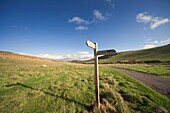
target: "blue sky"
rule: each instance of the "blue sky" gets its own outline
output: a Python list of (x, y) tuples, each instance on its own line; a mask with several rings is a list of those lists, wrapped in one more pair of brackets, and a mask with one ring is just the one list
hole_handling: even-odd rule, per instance
[(170, 43), (170, 0), (0, 0), (0, 50), (38, 56), (47, 58), (62, 59), (72, 60), (73, 59), (86, 59), (91, 58), (93, 53), (92, 49), (85, 45), (86, 40), (90, 40), (94, 42), (98, 42), (99, 49), (115, 49), (116, 51), (120, 51), (141, 49), (164, 45)]

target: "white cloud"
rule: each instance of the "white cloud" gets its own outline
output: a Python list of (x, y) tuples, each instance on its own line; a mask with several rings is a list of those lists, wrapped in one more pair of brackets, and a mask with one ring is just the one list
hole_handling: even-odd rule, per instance
[(154, 47), (158, 46), (167, 45), (165, 44), (170, 44), (170, 38), (163, 40), (153, 40), (150, 38), (144, 36), (145, 40), (144, 42), (145, 44), (143, 48), (145, 49)]
[(64, 60), (87, 60), (93, 58), (93, 54), (91, 54), (88, 52), (77, 52), (79, 53), (75, 54), (64, 55)]
[(86, 51), (77, 52), (80, 54), (85, 54), (86, 55), (90, 53)]
[(86, 20), (79, 17), (73, 17), (73, 18), (68, 20), (68, 22), (73, 23), (79, 24), (84, 23), (84, 24), (88, 24), (90, 23)]
[(93, 16), (94, 15), (96, 19), (101, 20), (105, 20), (106, 19), (103, 15), (99, 10), (94, 10), (93, 12)]
[[(104, 15), (98, 10), (93, 10), (93, 18), (90, 22), (90, 20), (86, 20), (81, 18), (77, 16), (73, 17), (74, 18), (68, 19), (69, 24), (70, 23), (74, 23), (80, 25), (76, 27), (75, 26), (75, 30), (81, 30), (79, 31), (88, 30), (88, 27), (89, 25), (94, 23), (98, 21), (98, 20), (102, 21), (107, 19), (108, 16), (109, 18), (112, 14), (111, 13), (107, 13), (107, 11)], [(106, 2), (111, 3), (112, 3), (112, 0), (106, 0)], [(83, 25), (84, 24), (86, 25)]]
[(159, 26), (166, 23), (170, 22), (170, 20), (167, 18), (163, 19), (160, 19), (152, 23), (151, 22), (150, 28), (153, 29), (154, 29)]
[(113, 0), (104, 0), (107, 2), (114, 8)]
[(160, 42), (156, 40), (155, 41), (151, 41), (148, 43), (153, 44), (158, 44)]
[(145, 49), (153, 48), (157, 46), (155, 45), (145, 45), (144, 48)]
[(148, 15), (145, 15), (148, 13), (146, 12), (142, 13), (139, 13), (136, 17), (136, 21), (140, 23), (145, 23), (145, 24), (152, 21), (152, 16)]
[(29, 55), (31, 54), (27, 54), (25, 53), (21, 52), (17, 54), (25, 55)]
[(56, 55), (46, 54), (42, 54), (34, 55), (36, 54), (32, 55), (34, 54), (29, 54), (21, 52), (19, 54), (31, 56), (34, 56), (47, 59), (50, 59), (61, 60), (65, 58), (61, 55)]
[(111, 3), (113, 1), (111, 0), (107, 0), (105, 1)]
[(165, 40), (160, 41), (161, 44), (166, 44), (170, 43), (170, 38)]
[(88, 30), (88, 27), (86, 26), (79, 26), (74, 28), (77, 30), (81, 30), (79, 31)]
[(158, 45), (163, 44), (169, 44), (170, 42), (170, 38), (163, 40), (153, 40), (150, 38), (144, 36), (145, 40), (144, 43), (151, 44), (160, 44)]
[(88, 53), (90, 52), (83, 51), (82, 52), (78, 52), (75, 54), (71, 54), (63, 55), (64, 59), (62, 59), (68, 61), (73, 60), (87, 60), (93, 58), (93, 54)]
[(64, 59), (64, 57), (60, 55), (56, 55), (46, 54), (38, 54), (40, 55), (35, 55), (35, 56), (43, 58), (52, 59), (57, 59), (55, 60), (60, 59)]
[(93, 58), (93, 54), (88, 53), (90, 52), (85, 51), (82, 51), (78, 52), (75, 54), (58, 55), (46, 54), (40, 54), (36, 55), (23, 53), (22, 52), (18, 54), (26, 55), (33, 56), (34, 56), (42, 58), (50, 59), (59, 60), (71, 61), (72, 60), (85, 60), (92, 59)]
[(152, 39), (148, 37), (144, 36), (144, 43), (148, 43), (151, 42)]
[(168, 18), (156, 17), (146, 14), (148, 13), (146, 12), (142, 13), (140, 13), (136, 16), (136, 20), (138, 23), (142, 23), (147, 24), (145, 23), (150, 23), (150, 28), (153, 30), (159, 26), (164, 24), (170, 22), (170, 20)]

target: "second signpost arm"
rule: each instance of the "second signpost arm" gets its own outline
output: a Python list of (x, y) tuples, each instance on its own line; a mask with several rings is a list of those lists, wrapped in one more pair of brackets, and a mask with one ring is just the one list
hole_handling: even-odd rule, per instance
[(98, 63), (98, 58), (97, 54), (98, 50), (98, 44), (96, 43), (94, 43), (96, 47), (95, 46), (94, 53), (94, 60), (95, 64), (94, 62), (95, 74), (95, 87), (96, 99), (96, 103), (98, 108), (100, 108), (100, 101), (99, 88), (99, 76)]

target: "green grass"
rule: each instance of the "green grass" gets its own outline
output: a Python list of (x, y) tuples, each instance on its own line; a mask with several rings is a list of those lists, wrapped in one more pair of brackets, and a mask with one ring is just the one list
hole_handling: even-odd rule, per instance
[(163, 76), (170, 76), (170, 65), (154, 65), (140, 64), (116, 64), (113, 66), (120, 67), (132, 70), (143, 72), (156, 75)]
[(160, 76), (164, 78), (169, 78), (170, 80), (170, 76)]
[[(75, 113), (90, 110), (94, 112), (98, 111), (103, 112), (120, 112), (124, 113), (131, 112), (149, 112), (155, 108), (162, 108), (168, 110), (170, 113), (170, 103), (169, 99), (165, 96), (149, 88), (143, 84), (132, 78), (118, 71), (118, 70), (107, 67), (101, 66), (100, 69), (100, 85), (101, 107), (100, 111), (99, 109), (90, 107), (94, 104), (95, 97), (94, 90), (94, 74), (92, 65), (86, 65), (76, 64), (64, 62), (56, 62), (47, 60), (18, 58), (7, 58), (5, 59), (1, 58), (0, 63), (0, 112), (5, 113), (11, 113), (25, 112), (29, 113), (40, 112), (50, 112), (48, 113), (57, 112), (68, 112)], [(41, 67), (42, 64), (46, 64), (48, 67)]]
[[(119, 62), (126, 63), (141, 62), (139, 63), (147, 62), (151, 62), (158, 61), (159, 64), (159, 62), (166, 63), (170, 61), (170, 44), (168, 45), (167, 45), (159, 47), (149, 49), (141, 50), (132, 51), (120, 52), (115, 55), (108, 58), (100, 59), (99, 58), (99, 63), (107, 63), (107, 64), (111, 63), (115, 63)], [(85, 63), (93, 63), (93, 60), (89, 60), (91, 61), (85, 61)]]

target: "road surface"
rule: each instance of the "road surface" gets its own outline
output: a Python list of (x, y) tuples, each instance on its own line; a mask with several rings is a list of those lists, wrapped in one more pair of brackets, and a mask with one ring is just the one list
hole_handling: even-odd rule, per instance
[(133, 77), (145, 84), (151, 88), (161, 93), (162, 94), (167, 95), (169, 98), (170, 100), (170, 79), (166, 78), (162, 78), (157, 75), (153, 75), (141, 72), (135, 71), (134, 71), (127, 69), (122, 68), (114, 67), (115, 68), (122, 72), (127, 74), (128, 75)]

